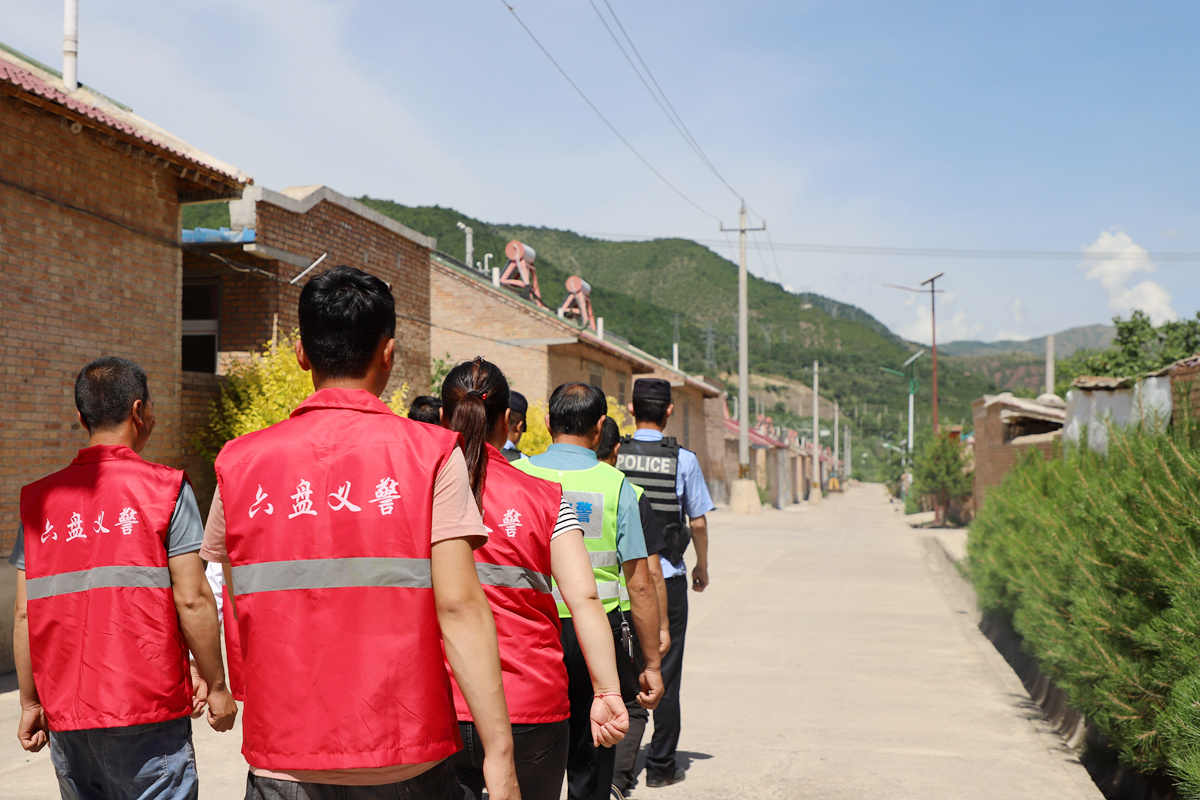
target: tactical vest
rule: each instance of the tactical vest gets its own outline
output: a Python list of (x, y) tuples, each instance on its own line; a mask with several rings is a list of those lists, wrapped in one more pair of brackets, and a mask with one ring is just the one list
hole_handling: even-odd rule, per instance
[(177, 470), (145, 461), (125, 446), (96, 446), (83, 449), (68, 467), (21, 489), (20, 514), (25, 536), (25, 565), (30, 652), (36, 685), (51, 731), (120, 727), (168, 721), (187, 715), (191, 709), (191, 681), (172, 591), (167, 552), (169, 528), (185, 475)]
[[(559, 484), (562, 488), (564, 498), (575, 508), (592, 565), (599, 598), (606, 613), (617, 608), (622, 598), (628, 596), (624, 575), (620, 568), (617, 546), (617, 511), (621, 487), (625, 480), (623, 475), (608, 464), (601, 462), (585, 470), (561, 470), (533, 465), (529, 458), (513, 462), (514, 467), (528, 474)], [(555, 586), (554, 593), (560, 618), (569, 618), (570, 613)]]
[(523, 456), (520, 450), (514, 447), (515, 448), (507, 448), (499, 451), (500, 455), (504, 457), (509, 463), (519, 461)]
[(662, 531), (667, 548), (664, 554), (671, 563), (678, 563), (690, 542), (690, 532), (685, 523), (680, 499), (676, 492), (680, 446), (674, 437), (664, 437), (658, 441), (646, 441), (626, 436), (622, 438), (616, 467), (624, 473), (631, 483), (644, 489)]
[(399, 417), (367, 391), (323, 388), (299, 406), (286, 421), (227, 443), (215, 464), (225, 513), (227, 545), (244, 667), (243, 753), (251, 766), (273, 770), (316, 770), (381, 767), (441, 760), (462, 747), (432, 590), (430, 557), (433, 493), (436, 478), (461, 441), (457, 433)]
[[(562, 499), (561, 487), (513, 468), (493, 446), (487, 445), (487, 472), (483, 498), (483, 522), (490, 529), (488, 542), (474, 552), (477, 572), (495, 619), (505, 695), (511, 722), (519, 724), (549, 723), (567, 719), (570, 713), (558, 610), (552, 594), (551, 561), (551, 541)], [(472, 720), (468, 707), (455, 681), (455, 703), (459, 721)]]

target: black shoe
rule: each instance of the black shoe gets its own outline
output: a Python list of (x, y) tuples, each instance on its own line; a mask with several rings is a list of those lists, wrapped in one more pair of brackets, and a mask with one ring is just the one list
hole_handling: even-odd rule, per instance
[(667, 773), (652, 773), (647, 770), (646, 779), (646, 786), (652, 788), (659, 788), (675, 784), (683, 781), (686, 777), (685, 771), (681, 768), (676, 768), (673, 772)]

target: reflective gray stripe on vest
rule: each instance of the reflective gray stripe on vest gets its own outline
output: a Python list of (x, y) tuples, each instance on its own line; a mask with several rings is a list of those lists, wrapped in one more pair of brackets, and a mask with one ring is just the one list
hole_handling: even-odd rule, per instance
[(27, 599), (32, 600), (102, 588), (170, 588), (172, 584), (168, 567), (133, 566), (123, 565), (119, 566), (107, 566), (41, 577), (26, 580)]
[(589, 558), (593, 568), (603, 568), (616, 566), (619, 564), (617, 551), (589, 551)]
[[(620, 586), (618, 581), (605, 581), (597, 583), (597, 593), (598, 599), (602, 602), (607, 600), (620, 599), (628, 599), (627, 591), (624, 587)], [(559, 589), (555, 587), (552, 592), (555, 602), (561, 604), (565, 604)]]
[(636, 474), (636, 483), (649, 492), (652, 487), (659, 488), (669, 492), (674, 495), (677, 485), (675, 478), (657, 478), (649, 477), (642, 473)]
[(429, 559), (370, 557), (358, 558), (321, 559), (267, 562), (232, 567), (232, 594), (239, 595), (262, 592), (312, 589), (366, 587), (432, 588), (431, 567)]
[(531, 588), (543, 593), (551, 593), (551, 581), (546, 575), (523, 567), (507, 565), (499, 565), (487, 563), (476, 563), (476, 571), (481, 584), (507, 588)]

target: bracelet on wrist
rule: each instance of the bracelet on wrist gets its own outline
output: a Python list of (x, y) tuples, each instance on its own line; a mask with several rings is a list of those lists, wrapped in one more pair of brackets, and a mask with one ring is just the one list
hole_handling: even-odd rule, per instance
[(620, 697), (622, 695), (618, 692), (602, 692), (594, 695), (594, 699), (599, 699), (610, 696), (616, 696)]

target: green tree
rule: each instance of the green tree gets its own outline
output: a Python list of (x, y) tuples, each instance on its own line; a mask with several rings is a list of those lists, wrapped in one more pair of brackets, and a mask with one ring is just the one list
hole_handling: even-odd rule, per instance
[(1200, 352), (1200, 312), (1192, 319), (1165, 322), (1156, 328), (1147, 313), (1135, 309), (1128, 320), (1115, 316), (1116, 336), (1112, 345), (1104, 350), (1081, 351), (1061, 362), (1058, 372), (1059, 394), (1064, 393), (1074, 378), (1081, 375), (1119, 377), (1134, 376), (1160, 369), (1174, 362)]
[(936, 435), (924, 441), (914, 460), (914, 491), (917, 496), (929, 497), (933, 499), (935, 510), (935, 524), (940, 526), (946, 523), (947, 510), (951, 502), (970, 493), (972, 488), (972, 474), (967, 471), (961, 443), (948, 435)]

